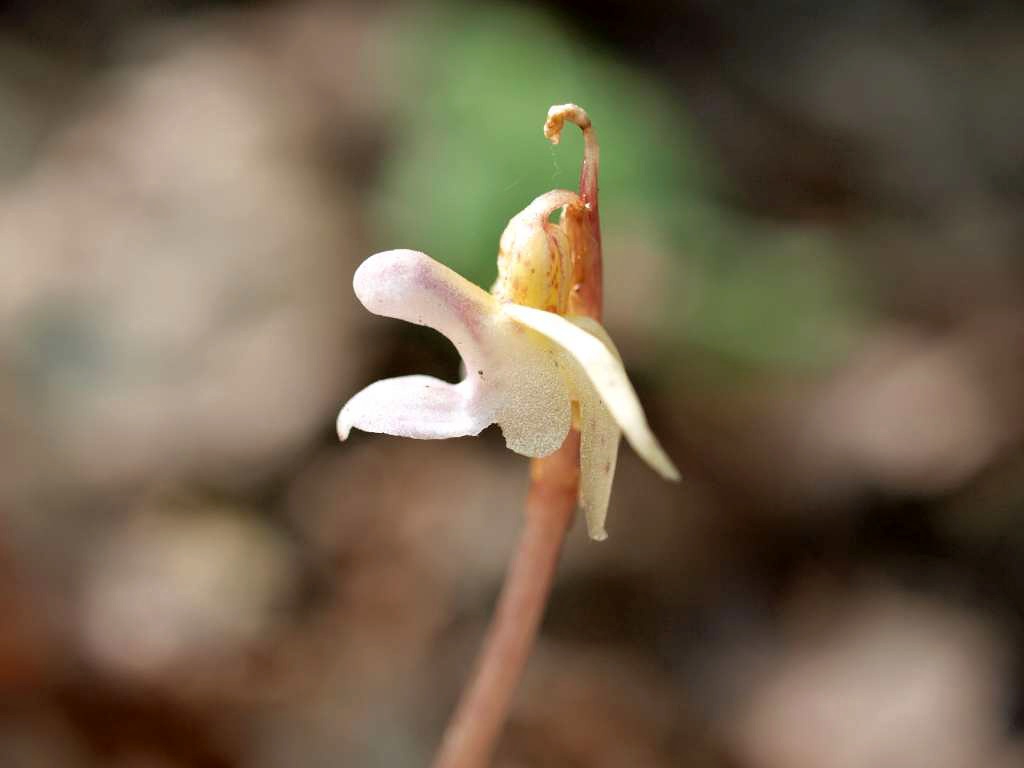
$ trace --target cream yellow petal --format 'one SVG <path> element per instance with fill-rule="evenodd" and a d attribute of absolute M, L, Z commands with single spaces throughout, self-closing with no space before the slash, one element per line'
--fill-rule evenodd
<path fill-rule="evenodd" d="M 585 385 L 579 388 L 578 394 L 580 430 L 580 467 L 579 500 L 584 512 L 589 537 L 600 542 L 607 538 L 605 524 L 617 460 L 621 432 L 617 423 L 593 388 Z M 579 367 L 579 377 L 585 375 Z"/>
<path fill-rule="evenodd" d="M 487 347 L 489 359 L 479 384 L 486 389 L 495 410 L 495 420 L 501 428 L 508 447 L 520 454 L 533 457 L 546 456 L 558 449 L 568 434 L 572 422 L 571 379 L 560 349 L 543 338 L 529 332 L 519 324 L 507 318 L 494 322 L 495 333 Z M 469 378 L 475 373 L 470 369 Z"/>
<path fill-rule="evenodd" d="M 601 338 L 558 315 L 514 304 L 503 304 L 502 308 L 505 314 L 556 343 L 579 364 L 636 452 L 666 479 L 679 480 L 679 473 L 651 431 L 637 396 L 620 361 Z"/>

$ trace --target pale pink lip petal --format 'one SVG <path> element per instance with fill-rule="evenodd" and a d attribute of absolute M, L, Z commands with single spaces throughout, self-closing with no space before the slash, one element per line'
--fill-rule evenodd
<path fill-rule="evenodd" d="M 440 439 L 476 435 L 493 421 L 492 416 L 481 409 L 474 409 L 470 390 L 464 385 L 454 385 L 429 376 L 415 375 L 378 381 L 365 388 L 348 401 L 337 418 L 338 436 L 344 441 L 353 427 L 365 431 L 421 439 Z"/>
<path fill-rule="evenodd" d="M 409 250 L 393 250 L 372 255 L 357 269 L 353 282 L 356 296 L 373 313 L 431 327 L 445 335 L 458 349 L 466 368 L 466 379 L 455 385 L 427 377 L 413 376 L 378 382 L 361 391 L 344 406 L 337 421 L 339 435 L 344 440 L 352 428 L 395 435 L 431 439 L 476 435 L 491 423 L 499 423 L 509 449 L 533 457 L 550 454 L 561 445 L 571 425 L 570 389 L 549 343 L 526 333 L 522 327 L 506 319 L 498 302 L 492 296 L 423 253 Z"/>

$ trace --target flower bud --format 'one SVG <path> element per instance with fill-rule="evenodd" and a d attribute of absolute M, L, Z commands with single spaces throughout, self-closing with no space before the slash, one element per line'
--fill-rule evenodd
<path fill-rule="evenodd" d="M 566 314 L 573 279 L 573 271 L 569 236 L 561 223 L 550 222 L 549 217 L 553 212 L 566 207 L 580 205 L 579 197 L 574 192 L 555 190 L 537 198 L 528 207 L 511 219 L 500 239 L 498 258 L 498 278 L 491 293 L 500 300 L 561 314 Z"/>

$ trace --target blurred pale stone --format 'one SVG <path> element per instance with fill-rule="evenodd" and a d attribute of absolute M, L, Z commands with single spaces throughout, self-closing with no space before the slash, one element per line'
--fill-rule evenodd
<path fill-rule="evenodd" d="M 929 336 L 898 326 L 881 326 L 864 338 L 848 357 L 829 371 L 759 379 L 710 392 L 697 390 L 687 394 L 678 411 L 669 413 L 680 435 L 709 466 L 721 493 L 762 513 L 806 514 L 820 520 L 821 509 L 852 509 L 866 489 L 897 495 L 943 494 L 965 486 L 1024 434 L 1019 395 L 1024 383 L 1024 325 L 1018 313 L 994 313 L 976 318 L 957 330 Z"/>
<path fill-rule="evenodd" d="M 1002 734 L 1002 682 L 1005 678 L 1004 654 L 986 624 L 953 609 L 899 594 L 869 593 L 838 609 L 827 595 L 802 607 L 783 651 L 765 661 L 763 678 L 746 687 L 737 717 L 726 725 L 745 764 L 757 768 L 876 768 L 887 765 L 902 768 L 970 768 L 992 764 L 1005 747 Z"/>
<path fill-rule="evenodd" d="M 1007 417 L 1011 401 L 1006 399 L 1011 381 L 1024 382 L 1024 367 L 1012 347 L 1019 334 L 1000 325 L 980 333 L 967 332 L 932 340 L 897 334 L 881 334 L 832 378 L 809 408 L 805 434 L 820 450 L 876 486 L 897 492 L 932 493 L 953 489 L 980 470 L 1019 430 Z"/>
<path fill-rule="evenodd" d="M 271 530 L 249 513 L 201 508 L 187 511 L 143 511 L 92 554 L 84 576 L 79 618 L 83 647 L 94 662 L 119 675 L 157 677 L 173 669 L 208 666 L 238 654 L 272 628 L 293 584 L 295 573 L 286 547 Z"/>
<path fill-rule="evenodd" d="M 241 473 L 250 478 L 286 458 L 331 418 L 359 357 L 346 353 L 353 340 L 349 319 L 355 304 L 347 292 L 355 259 L 364 254 L 353 238 L 354 198 L 327 172 L 324 118 L 283 66 L 272 66 L 264 49 L 276 50 L 273 43 L 243 44 L 235 37 L 207 33 L 162 51 L 142 67 L 109 79 L 78 120 L 54 140 L 30 174 L 0 195 L 0 349 L 20 412 L 31 414 L 18 439 L 59 465 L 58 483 L 101 485 L 196 473 L 221 481 Z"/>

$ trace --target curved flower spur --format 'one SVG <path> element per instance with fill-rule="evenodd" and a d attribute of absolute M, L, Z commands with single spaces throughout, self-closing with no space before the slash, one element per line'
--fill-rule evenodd
<path fill-rule="evenodd" d="M 425 440 L 475 435 L 493 423 L 499 424 L 509 449 L 534 459 L 555 453 L 574 426 L 580 432 L 578 500 L 585 512 L 589 536 L 598 541 L 607 537 L 604 525 L 621 434 L 663 478 L 677 480 L 678 472 L 654 436 L 614 346 L 600 323 L 600 233 L 597 224 L 597 147 L 586 112 L 572 104 L 551 107 L 544 134 L 556 144 L 566 118 L 583 128 L 588 145 L 579 193 L 557 189 L 540 196 L 509 222 L 499 242 L 498 278 L 490 294 L 421 252 L 396 249 L 372 255 L 355 271 L 354 293 L 370 312 L 434 328 L 451 340 L 465 363 L 466 376 L 457 385 L 419 374 L 374 382 L 345 403 L 337 419 L 338 436 L 345 441 L 352 428 Z M 555 211 L 561 211 L 558 223 L 549 220 Z"/>

